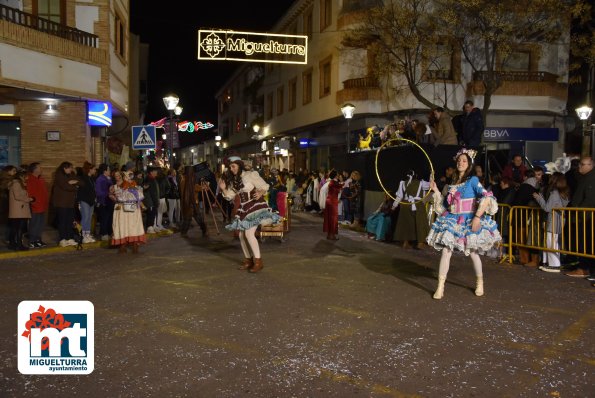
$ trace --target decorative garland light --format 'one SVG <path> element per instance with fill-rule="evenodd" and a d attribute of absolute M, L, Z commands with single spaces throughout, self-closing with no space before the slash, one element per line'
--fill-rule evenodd
<path fill-rule="evenodd" d="M 203 122 L 199 121 L 191 122 L 187 121 L 177 122 L 178 131 L 183 131 L 187 132 L 192 133 L 199 130 L 206 130 L 214 127 L 215 125 L 209 122 Z M 161 129 L 168 120 L 167 116 L 157 121 L 149 123 L 151 125 Z"/>

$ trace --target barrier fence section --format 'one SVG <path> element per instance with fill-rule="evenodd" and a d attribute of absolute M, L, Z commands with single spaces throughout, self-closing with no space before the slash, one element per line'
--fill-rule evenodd
<path fill-rule="evenodd" d="M 507 249 L 507 255 L 503 256 L 502 260 L 512 263 L 514 259 L 513 250 L 516 247 L 522 260 L 532 250 L 546 251 L 583 257 L 595 258 L 595 238 L 594 234 L 595 222 L 595 208 L 557 208 L 551 210 L 551 222 L 548 226 L 548 214 L 540 208 L 525 206 L 510 206 L 503 204 L 499 204 L 499 211 L 496 217 L 502 234 L 503 240 L 502 246 Z"/>

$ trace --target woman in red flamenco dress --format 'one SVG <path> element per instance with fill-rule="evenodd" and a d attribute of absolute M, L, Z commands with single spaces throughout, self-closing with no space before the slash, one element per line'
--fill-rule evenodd
<path fill-rule="evenodd" d="M 332 170 L 329 174 L 328 193 L 326 199 L 324 213 L 323 232 L 327 232 L 327 239 L 332 240 L 338 240 L 338 211 L 339 195 L 342 189 L 343 184 L 338 181 L 336 170 Z"/>

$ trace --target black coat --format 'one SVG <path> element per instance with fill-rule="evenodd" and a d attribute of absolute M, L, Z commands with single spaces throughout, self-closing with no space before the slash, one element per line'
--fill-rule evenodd
<path fill-rule="evenodd" d="M 147 208 L 158 208 L 159 204 L 160 197 L 159 186 L 157 180 L 153 178 L 149 177 L 145 180 L 143 187 L 144 187 L 144 197 L 143 202 Z"/>
<path fill-rule="evenodd" d="M 95 181 L 87 175 L 82 174 L 78 178 L 80 179 L 81 183 L 77 192 L 77 200 L 80 202 L 84 202 L 91 206 L 94 206 L 96 202 Z"/>
<path fill-rule="evenodd" d="M 481 145 L 481 139 L 483 134 L 484 128 L 483 118 L 482 117 L 481 112 L 478 108 L 474 108 L 469 114 L 464 114 L 462 120 L 462 141 L 466 146 L 473 147 Z"/>
<path fill-rule="evenodd" d="M 589 172 L 583 175 L 579 176 L 576 190 L 573 195 L 570 207 L 587 208 L 595 208 L 595 168 Z"/>

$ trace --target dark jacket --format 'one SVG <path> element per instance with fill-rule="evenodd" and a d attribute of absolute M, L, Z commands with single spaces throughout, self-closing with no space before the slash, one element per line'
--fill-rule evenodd
<path fill-rule="evenodd" d="M 166 195 L 169 188 L 169 183 L 166 176 L 158 176 L 157 178 L 157 182 L 159 186 L 159 199 L 163 199 L 166 198 Z"/>
<path fill-rule="evenodd" d="M 537 186 L 537 182 L 534 176 L 525 180 L 519 187 L 516 193 L 515 198 L 513 202 L 513 206 L 537 206 L 537 202 L 533 199 L 533 193 L 539 192 L 539 188 Z"/>
<path fill-rule="evenodd" d="M 180 191 L 178 183 L 177 178 L 176 178 L 172 176 L 168 176 L 166 180 L 168 184 L 166 192 L 166 198 L 169 199 L 180 199 Z"/>
<path fill-rule="evenodd" d="M 145 180 L 143 188 L 144 188 L 144 197 L 143 202 L 147 208 L 156 208 L 159 206 L 160 196 L 158 181 L 150 176 L 148 176 Z"/>
<path fill-rule="evenodd" d="M 570 207 L 587 208 L 595 208 L 595 168 L 589 172 L 583 175 L 579 176 L 576 190 L 573 195 Z"/>
<path fill-rule="evenodd" d="M 77 192 L 77 201 L 84 202 L 91 206 L 94 206 L 96 201 L 95 183 L 92 178 L 84 174 L 79 176 L 81 183 L 79 188 Z"/>
<path fill-rule="evenodd" d="M 55 175 L 52 193 L 52 203 L 55 208 L 74 208 L 78 186 L 78 184 L 69 184 L 69 180 L 79 180 L 75 175 L 67 175 L 60 169 Z"/>
<path fill-rule="evenodd" d="M 477 108 L 473 108 L 471 112 L 463 115 L 462 122 L 462 130 L 461 145 L 471 146 L 469 147 L 479 146 L 481 143 L 481 139 L 484 129 L 484 125 L 482 116 L 481 111 Z"/>

